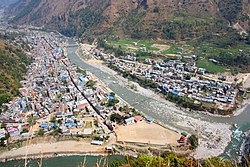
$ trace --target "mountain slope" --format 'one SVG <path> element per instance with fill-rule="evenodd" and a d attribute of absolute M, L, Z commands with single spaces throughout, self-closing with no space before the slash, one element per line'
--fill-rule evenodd
<path fill-rule="evenodd" d="M 9 44 L 5 41 L 1 39 L 0 40 L 0 59 L 1 63 L 0 70 L 0 108 L 2 104 L 7 102 L 12 99 L 12 97 L 17 95 L 19 91 L 20 83 L 19 83 L 22 79 L 27 70 L 27 66 L 31 61 L 31 59 L 26 56 L 21 50 Z"/>
<path fill-rule="evenodd" d="M 27 23 L 56 29 L 66 35 L 71 36 L 75 35 L 80 36 L 83 34 L 88 35 L 115 35 L 121 37 L 132 37 L 141 38 L 139 37 L 155 38 L 159 37 L 168 39 L 177 38 L 187 38 L 200 36 L 206 32 L 219 33 L 226 31 L 228 25 L 232 25 L 236 23 L 243 29 L 249 29 L 250 25 L 249 17 L 250 9 L 250 5 L 249 0 L 59 0 L 21 0 L 11 7 L 11 11 L 15 16 L 14 21 L 20 24 Z"/>

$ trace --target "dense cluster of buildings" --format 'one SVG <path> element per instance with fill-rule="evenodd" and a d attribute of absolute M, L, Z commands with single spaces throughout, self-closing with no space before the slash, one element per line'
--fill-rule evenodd
<path fill-rule="evenodd" d="M 238 93 L 237 89 L 234 88 L 231 83 L 210 77 L 206 74 L 206 69 L 197 67 L 194 61 L 195 57 L 187 57 L 192 60 L 185 62 L 178 60 L 158 61 L 151 59 L 147 59 L 142 63 L 136 61 L 136 59 L 131 56 L 126 56 L 123 58 L 117 58 L 112 55 L 105 55 L 99 51 L 93 50 L 89 51 L 98 58 L 103 57 L 101 58 L 111 63 L 120 69 L 130 72 L 130 73 L 142 78 L 153 81 L 158 84 L 159 87 L 164 94 L 170 93 L 177 96 L 181 97 L 186 96 L 191 99 L 197 104 L 201 104 L 201 103 L 213 106 L 216 106 L 217 109 L 224 110 L 230 110 L 235 108 L 236 97 Z"/>
<path fill-rule="evenodd" d="M 81 135 L 98 136 L 100 141 L 107 138 L 114 128 L 110 125 L 117 124 L 109 120 L 109 116 L 115 112 L 120 113 L 119 109 L 127 104 L 109 90 L 106 86 L 91 74 L 71 64 L 69 60 L 63 55 L 63 50 L 60 46 L 65 43 L 64 39 L 52 33 L 48 34 L 32 33 L 29 38 L 31 53 L 34 57 L 34 61 L 30 66 L 25 79 L 21 82 L 22 88 L 20 89 L 21 97 L 16 97 L 9 103 L 4 105 L 8 107 L 8 111 L 0 114 L 0 122 L 2 122 L 2 129 L 0 129 L 0 139 L 4 139 L 7 143 L 6 137 L 9 136 L 9 142 L 15 142 L 21 140 L 25 140 L 35 136 L 46 134 L 53 134 L 57 133 L 67 135 Z"/>

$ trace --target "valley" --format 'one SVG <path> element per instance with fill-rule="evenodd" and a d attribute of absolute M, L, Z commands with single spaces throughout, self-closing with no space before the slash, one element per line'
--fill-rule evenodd
<path fill-rule="evenodd" d="M 250 124 L 249 120 L 250 76 L 250 5 L 249 0 L 83 0 L 14 0 L 0 2 L 0 6 L 4 8 L 0 13 L 0 57 L 1 61 L 0 74 L 0 159 L 3 165 L 10 166 L 20 161 L 10 161 L 16 159 L 23 159 L 24 166 L 38 162 L 39 167 L 51 157 L 55 166 L 66 159 L 86 156 L 91 159 L 91 155 L 97 156 L 104 155 L 107 159 L 119 156 L 119 160 L 112 160 L 112 163 L 97 159 L 96 166 L 126 166 L 130 167 L 143 166 L 194 166 L 235 166 L 249 166 L 249 134 Z M 88 166 L 85 159 L 81 165 Z M 57 158 L 65 155 L 69 157 Z"/>

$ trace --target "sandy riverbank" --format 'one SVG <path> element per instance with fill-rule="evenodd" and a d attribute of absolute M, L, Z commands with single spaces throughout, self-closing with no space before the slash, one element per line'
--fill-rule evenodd
<path fill-rule="evenodd" d="M 103 150 L 104 146 L 99 146 L 91 145 L 90 143 L 86 143 L 82 141 L 62 141 L 58 142 L 50 143 L 45 143 L 33 144 L 9 151 L 0 153 L 0 160 L 3 161 L 6 159 L 10 160 L 15 159 L 25 159 L 25 157 L 30 158 L 52 157 L 60 155 L 60 156 L 67 155 L 71 155 L 75 154 L 82 155 L 99 155 L 103 154 Z"/>
<path fill-rule="evenodd" d="M 155 109 L 153 113 L 162 117 L 171 117 L 173 121 L 177 128 L 182 128 L 197 134 L 199 135 L 199 145 L 197 149 L 193 155 L 196 158 L 206 158 L 219 155 L 223 153 L 229 142 L 230 142 L 232 133 L 230 129 L 232 125 L 220 123 L 212 123 L 207 120 L 203 120 L 199 118 L 194 118 L 187 114 L 182 111 L 175 104 L 168 101 L 164 99 L 151 90 L 143 88 L 136 83 L 132 82 L 133 84 L 137 85 L 137 90 L 135 92 L 147 97 L 151 98 L 157 101 L 151 104 Z M 92 66 L 96 67 L 102 71 L 110 74 L 117 78 L 119 84 L 128 88 L 129 83 L 132 83 L 118 74 L 114 71 L 106 66 L 102 61 L 98 60 L 90 60 L 86 61 L 81 59 Z M 132 88 L 131 91 L 135 91 Z M 171 127 L 170 127 L 172 129 L 176 129 Z"/>

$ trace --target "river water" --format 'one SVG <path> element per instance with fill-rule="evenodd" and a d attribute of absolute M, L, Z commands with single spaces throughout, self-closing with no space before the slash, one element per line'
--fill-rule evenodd
<path fill-rule="evenodd" d="M 152 98 L 149 98 L 133 91 L 123 85 L 116 83 L 120 80 L 112 74 L 105 72 L 86 63 L 79 58 L 75 53 L 77 47 L 68 47 L 68 56 L 72 63 L 76 64 L 78 66 L 89 71 L 95 75 L 106 84 L 118 95 L 138 110 L 141 111 L 147 115 L 156 119 L 163 123 L 179 129 L 184 128 L 175 124 L 176 120 L 178 116 L 191 117 L 196 119 L 203 120 L 210 122 L 224 123 L 233 125 L 234 124 L 238 124 L 237 128 L 233 127 L 232 129 L 232 140 L 226 149 L 221 158 L 236 158 L 243 140 L 242 134 L 250 128 L 250 105 L 247 106 L 242 113 L 236 116 L 225 117 L 221 117 L 217 116 L 207 115 L 203 113 L 193 112 L 178 111 L 173 105 L 168 103 L 160 102 Z"/>
<path fill-rule="evenodd" d="M 85 161 L 86 167 L 92 167 L 96 166 L 96 163 L 100 164 L 101 167 L 103 163 L 107 164 L 108 163 L 109 164 L 115 160 L 124 160 L 124 157 L 122 156 L 117 155 L 113 155 L 111 156 L 104 157 L 96 156 L 74 156 L 60 157 L 44 159 L 42 161 L 42 166 L 45 167 L 81 167 L 83 162 Z M 0 163 L 0 166 L 3 167 L 23 167 L 25 162 L 23 161 L 25 160 L 19 160 L 15 161 L 11 161 L 4 163 Z M 29 160 L 27 164 L 27 167 L 39 167 L 38 163 L 40 162 L 40 159 L 35 159 L 33 160 Z"/>

